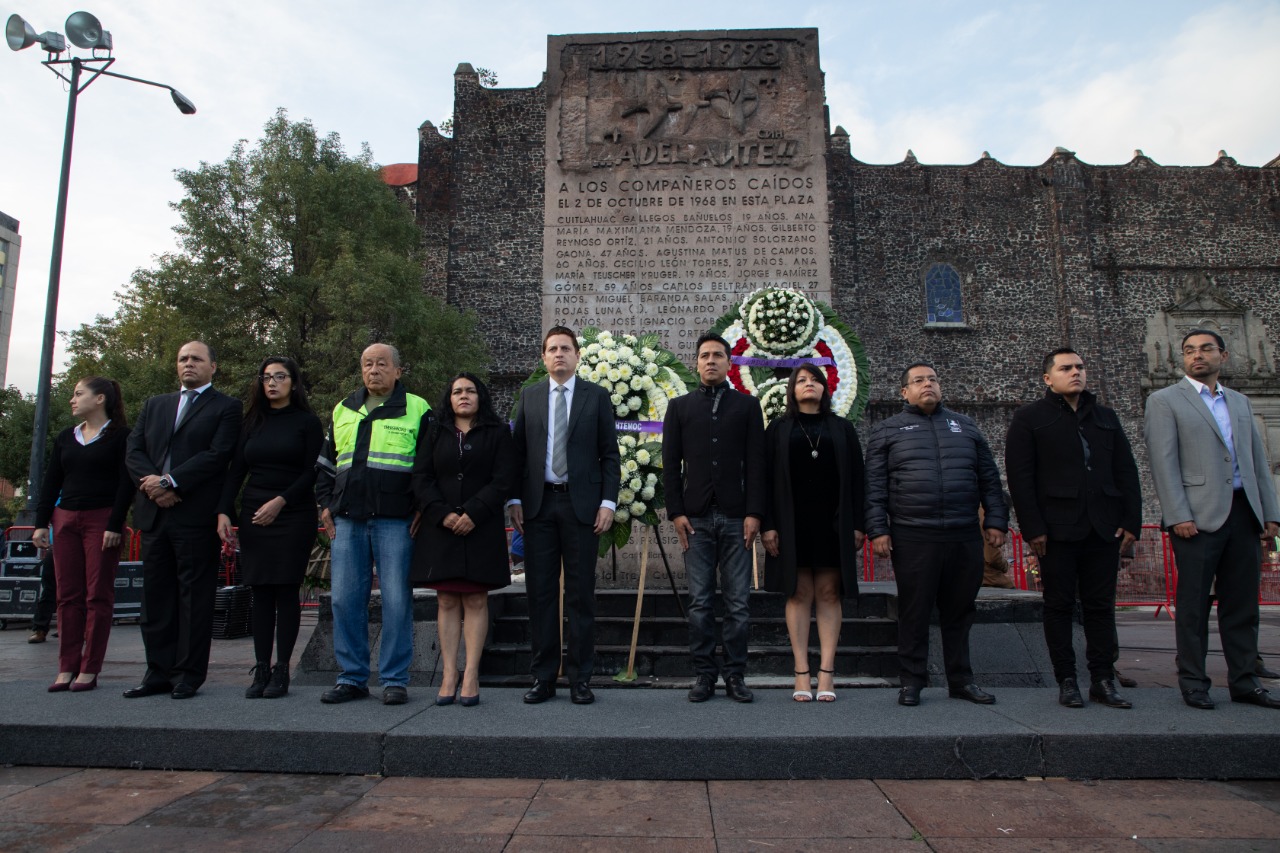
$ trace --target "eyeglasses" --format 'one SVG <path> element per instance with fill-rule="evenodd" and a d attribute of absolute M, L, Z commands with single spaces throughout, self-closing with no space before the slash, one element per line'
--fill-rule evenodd
<path fill-rule="evenodd" d="M 1198 353 L 1208 355 L 1222 349 L 1215 344 L 1203 344 L 1198 347 L 1190 346 L 1184 346 L 1182 350 L 1183 356 L 1191 356 Z"/>
<path fill-rule="evenodd" d="M 269 384 L 273 382 L 277 384 L 281 384 L 290 378 L 290 374 L 285 372 L 277 372 L 279 373 L 261 374 L 259 379 L 262 384 Z"/>

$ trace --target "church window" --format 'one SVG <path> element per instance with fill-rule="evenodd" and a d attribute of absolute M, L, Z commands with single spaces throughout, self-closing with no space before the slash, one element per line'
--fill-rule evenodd
<path fill-rule="evenodd" d="M 956 269 L 948 263 L 935 263 L 926 271 L 925 278 L 926 320 L 927 324 L 961 324 L 965 322 L 963 312 L 961 278 Z"/>

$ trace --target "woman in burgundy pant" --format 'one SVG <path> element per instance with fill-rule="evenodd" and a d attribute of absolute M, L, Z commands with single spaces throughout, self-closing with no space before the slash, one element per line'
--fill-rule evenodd
<path fill-rule="evenodd" d="M 33 542 L 40 547 L 49 547 L 52 520 L 54 569 L 57 583 L 57 617 L 59 633 L 59 673 L 49 692 L 80 692 L 94 689 L 104 659 L 113 617 L 115 575 L 119 559 L 123 524 L 134 489 L 124 466 L 128 429 L 118 382 L 93 376 L 77 383 L 71 401 L 72 414 L 82 422 L 58 434 L 40 493 Z"/>

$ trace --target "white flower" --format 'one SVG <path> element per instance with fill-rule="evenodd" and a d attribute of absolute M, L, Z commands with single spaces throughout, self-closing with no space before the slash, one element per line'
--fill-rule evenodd
<path fill-rule="evenodd" d="M 629 489 L 633 492 L 639 492 L 643 487 L 643 483 L 642 479 L 638 477 L 634 477 L 628 482 Z"/>
<path fill-rule="evenodd" d="M 630 411 L 626 405 L 615 405 L 615 415 L 618 417 L 624 417 L 628 415 Z"/>
<path fill-rule="evenodd" d="M 648 465 L 651 460 L 651 454 L 645 449 L 641 448 L 636 453 L 636 460 L 641 465 Z"/>
<path fill-rule="evenodd" d="M 624 346 L 617 347 L 617 352 L 620 357 L 624 359 L 627 359 L 631 357 L 633 353 L 633 349 L 629 346 Z"/>
<path fill-rule="evenodd" d="M 634 459 L 629 459 L 624 463 L 623 467 L 627 472 L 632 473 L 636 472 L 638 470 L 639 466 Z"/>
<path fill-rule="evenodd" d="M 647 473 L 646 476 L 646 482 L 651 486 L 657 483 L 658 479 L 657 475 L 653 473 Z"/>
<path fill-rule="evenodd" d="M 633 374 L 632 367 L 627 364 L 622 364 L 614 371 L 610 371 L 611 377 L 612 379 L 612 374 L 616 372 L 618 374 L 618 378 L 625 380 L 629 380 Z"/>
<path fill-rule="evenodd" d="M 642 363 L 641 359 L 634 355 L 627 358 L 627 362 L 631 367 L 636 368 L 640 367 Z"/>
<path fill-rule="evenodd" d="M 644 366 L 644 372 L 647 376 L 652 377 L 657 375 L 660 369 L 658 365 L 651 362 Z"/>
<path fill-rule="evenodd" d="M 624 523 L 630 520 L 630 514 L 627 509 L 619 506 L 614 515 L 614 519 L 615 523 Z"/>
<path fill-rule="evenodd" d="M 615 368 L 608 369 L 607 378 L 612 382 L 618 382 L 622 378 L 619 370 Z"/>
<path fill-rule="evenodd" d="M 613 350 L 609 350 L 603 354 L 604 360 L 611 364 L 616 363 L 619 359 L 617 352 Z"/>
<path fill-rule="evenodd" d="M 632 411 L 638 411 L 641 405 L 641 401 L 639 397 L 633 396 L 628 399 L 627 406 Z"/>
<path fill-rule="evenodd" d="M 629 509 L 632 515 L 638 517 L 644 514 L 647 508 L 644 503 L 637 501 L 630 504 Z"/>
<path fill-rule="evenodd" d="M 639 491 L 640 497 L 647 501 L 653 499 L 655 495 L 655 489 L 651 487 L 645 487 Z"/>
<path fill-rule="evenodd" d="M 621 489 L 619 492 L 619 505 L 621 506 L 629 504 L 635 499 L 635 492 L 628 489 Z"/>
<path fill-rule="evenodd" d="M 646 362 L 653 362 L 657 357 L 657 352 L 647 346 L 641 350 L 641 358 Z"/>
<path fill-rule="evenodd" d="M 623 436 L 620 440 L 620 444 L 629 449 L 635 447 L 637 443 L 637 439 L 633 436 L 628 434 Z"/>
<path fill-rule="evenodd" d="M 623 397 L 619 394 L 615 393 L 610 395 L 610 403 L 616 407 L 622 406 Z"/>

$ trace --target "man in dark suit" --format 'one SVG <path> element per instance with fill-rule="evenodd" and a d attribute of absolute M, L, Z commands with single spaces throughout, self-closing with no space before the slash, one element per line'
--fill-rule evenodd
<path fill-rule="evenodd" d="M 611 528 L 620 484 L 620 460 L 612 406 L 606 390 L 588 381 L 577 382 L 579 344 L 576 335 L 564 326 L 550 328 L 543 340 L 542 358 L 550 377 L 524 390 L 520 397 L 513 435 L 522 485 L 510 508 L 513 524 L 525 538 L 525 570 L 531 635 L 533 687 L 522 698 L 531 705 L 553 698 L 561 659 L 558 595 L 561 569 L 564 575 L 565 613 L 568 618 L 565 671 L 570 678 L 572 703 L 589 704 L 595 700 L 589 684 L 594 664 L 595 573 L 599 536 Z"/>
<path fill-rule="evenodd" d="M 1044 398 L 1016 410 L 1006 438 L 1006 475 L 1024 541 L 1039 558 L 1044 602 L 1044 634 L 1060 690 L 1059 704 L 1080 709 L 1085 703 L 1078 686 L 1072 635 L 1073 612 L 1078 595 L 1081 604 L 1091 685 L 1089 699 L 1111 707 L 1130 708 L 1131 704 L 1116 693 L 1114 664 L 1118 656 L 1115 608 L 1119 555 L 1139 537 L 1141 526 L 1141 490 L 1137 466 L 1116 412 L 1100 404 L 1086 386 L 1086 369 L 1080 356 L 1071 348 L 1060 348 L 1045 356 L 1043 364 Z"/>
<path fill-rule="evenodd" d="M 729 346 L 724 337 L 708 332 L 697 341 L 696 359 L 699 387 L 671 402 L 664 418 L 663 447 L 664 488 L 668 518 L 672 521 L 684 553 L 689 587 L 688 624 L 696 680 L 687 697 L 693 703 L 711 699 L 718 676 L 723 673 L 726 695 L 738 702 L 751 702 L 754 696 L 743 680 L 747 658 L 752 549 L 766 508 L 766 469 L 763 416 L 758 399 L 734 390 L 726 379 L 730 367 Z M 718 566 L 725 613 L 721 628 L 724 653 L 723 667 L 717 661 L 714 604 Z"/>
<path fill-rule="evenodd" d="M 1162 524 L 1169 530 L 1178 573 L 1175 619 L 1179 684 L 1186 704 L 1197 709 L 1213 709 L 1205 667 L 1210 600 L 1216 589 L 1220 637 L 1228 669 L 1229 690 L 1232 701 L 1280 709 L 1280 699 L 1272 698 L 1257 680 L 1261 540 L 1277 536 L 1280 509 L 1261 434 L 1248 397 L 1221 385 L 1219 378 L 1228 356 L 1222 337 L 1211 330 L 1191 329 L 1181 342 L 1185 379 L 1152 394 L 1146 403 L 1145 428 L 1149 460 L 1162 512 Z"/>
<path fill-rule="evenodd" d="M 241 402 L 214 389 L 211 384 L 217 366 L 212 349 L 204 342 L 192 341 L 180 347 L 177 364 L 182 391 L 147 399 L 128 441 L 127 468 L 140 487 L 134 508 L 134 524 L 142 531 L 143 593 L 141 628 L 148 666 L 141 684 L 123 693 L 127 699 L 165 693 L 179 700 L 194 696 L 206 677 L 211 643 L 220 543 L 216 531 L 217 506 L 241 424 Z"/>

